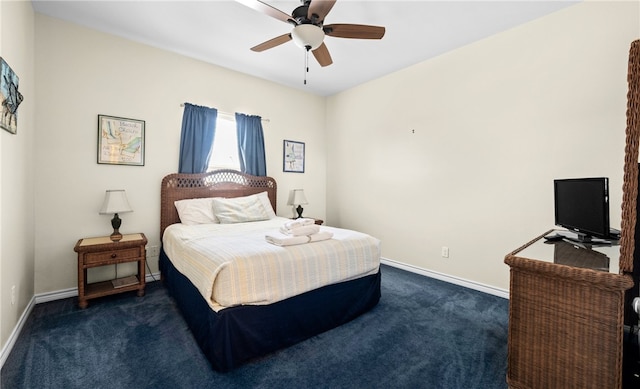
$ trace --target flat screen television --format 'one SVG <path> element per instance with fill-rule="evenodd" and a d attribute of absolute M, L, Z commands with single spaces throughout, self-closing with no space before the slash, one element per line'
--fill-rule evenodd
<path fill-rule="evenodd" d="M 599 177 L 595 178 L 584 178 L 558 179 L 554 180 L 555 224 L 577 233 L 577 240 L 585 242 L 591 241 L 592 237 L 603 239 L 617 239 L 617 236 L 612 236 L 610 228 L 608 178 Z"/>

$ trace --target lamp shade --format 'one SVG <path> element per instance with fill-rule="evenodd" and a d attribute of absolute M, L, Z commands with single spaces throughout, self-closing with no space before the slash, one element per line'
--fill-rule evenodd
<path fill-rule="evenodd" d="M 287 204 L 290 205 L 304 205 L 308 204 L 305 194 L 303 189 L 295 189 L 291 191 Z"/>
<path fill-rule="evenodd" d="M 304 49 L 315 50 L 322 44 L 325 34 L 322 28 L 316 26 L 312 24 L 302 24 L 294 27 L 291 33 L 291 37 L 295 44 L 300 47 Z"/>
<path fill-rule="evenodd" d="M 107 190 L 105 196 L 104 201 L 100 210 L 98 214 L 113 214 L 129 212 L 133 211 L 128 201 L 125 190 Z"/>

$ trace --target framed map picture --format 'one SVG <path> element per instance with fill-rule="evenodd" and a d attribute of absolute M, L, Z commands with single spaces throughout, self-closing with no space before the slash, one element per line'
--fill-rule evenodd
<path fill-rule="evenodd" d="M 145 121 L 104 115 L 98 115 L 98 164 L 105 164 L 130 165 L 144 166 Z"/>
<path fill-rule="evenodd" d="M 287 140 L 284 140 L 283 151 L 283 172 L 291 172 L 304 173 L 305 169 L 305 145 L 303 142 L 299 142 Z"/>
<path fill-rule="evenodd" d="M 13 134 L 17 134 L 18 107 L 23 100 L 23 96 L 18 90 L 19 78 L 2 58 L 0 58 L 0 102 L 2 102 L 0 116 L 0 127 Z"/>

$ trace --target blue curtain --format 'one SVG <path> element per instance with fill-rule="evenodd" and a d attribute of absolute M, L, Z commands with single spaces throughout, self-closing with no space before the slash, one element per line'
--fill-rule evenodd
<path fill-rule="evenodd" d="M 251 116 L 239 113 L 236 113 L 235 116 L 237 128 L 237 136 L 240 165 L 241 171 L 251 175 L 262 176 L 266 176 L 266 162 L 263 130 L 260 116 Z"/>
<path fill-rule="evenodd" d="M 217 114 L 217 110 L 213 108 L 203 107 L 185 103 L 184 107 L 180 145 L 179 169 L 179 173 L 202 173 L 207 171 L 209 159 L 210 157 L 215 133 Z"/>

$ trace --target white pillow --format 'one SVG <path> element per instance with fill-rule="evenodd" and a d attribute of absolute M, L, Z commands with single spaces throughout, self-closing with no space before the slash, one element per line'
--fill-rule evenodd
<path fill-rule="evenodd" d="M 252 195 L 248 196 L 231 198 L 213 198 L 213 211 L 216 218 L 223 224 L 246 222 L 265 220 L 269 220 L 270 216 L 266 208 L 263 204 L 263 201 L 259 195 Z"/>
<path fill-rule="evenodd" d="M 193 199 L 180 200 L 173 202 L 178 212 L 181 222 L 186 225 L 218 223 L 219 222 L 214 214 L 212 203 L 214 198 L 197 198 Z"/>
<path fill-rule="evenodd" d="M 275 210 L 273 208 L 270 201 L 268 196 L 268 192 L 264 191 L 252 196 L 256 196 L 262 203 L 269 217 L 269 219 L 275 218 L 276 216 Z"/>

